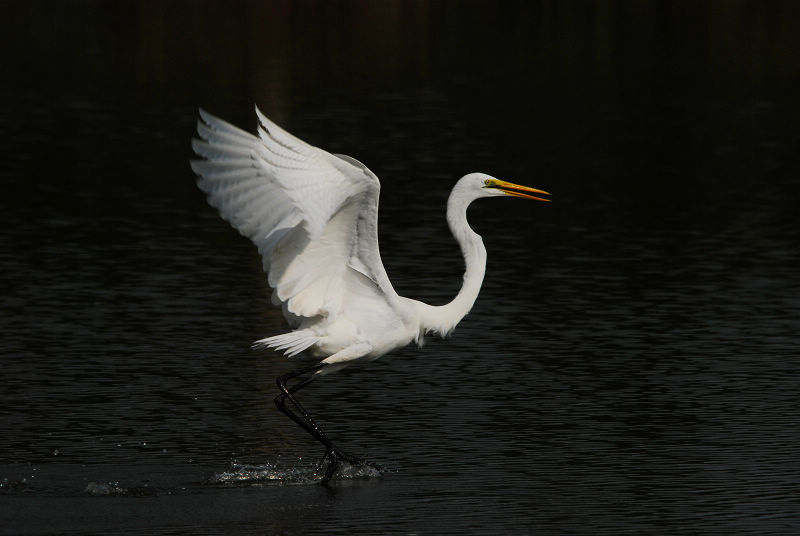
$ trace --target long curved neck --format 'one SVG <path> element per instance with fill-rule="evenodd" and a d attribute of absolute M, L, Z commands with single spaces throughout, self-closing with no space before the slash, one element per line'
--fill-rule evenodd
<path fill-rule="evenodd" d="M 422 324 L 421 328 L 426 332 L 434 332 L 444 336 L 448 335 L 471 309 L 478 296 L 485 274 L 487 254 L 481 237 L 470 228 L 466 219 L 466 209 L 473 199 L 453 192 L 448 200 L 447 211 L 447 219 L 451 232 L 461 248 L 466 267 L 462 286 L 456 297 L 448 304 L 440 306 L 432 306 L 423 304 Z"/>

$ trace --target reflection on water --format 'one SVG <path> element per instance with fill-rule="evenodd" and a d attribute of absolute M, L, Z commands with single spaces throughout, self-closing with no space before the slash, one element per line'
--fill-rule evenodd
<path fill-rule="evenodd" d="M 16 60 L 44 70 L 5 89 L 22 105 L 0 111 L 11 131 L 2 170 L 9 182 L 0 219 L 3 349 L 0 420 L 0 532 L 17 533 L 453 533 L 577 533 L 794 532 L 798 525 L 797 396 L 800 317 L 800 239 L 795 208 L 799 185 L 795 39 L 790 8 L 733 3 L 561 5 L 520 8 L 517 18 L 488 4 L 456 10 L 445 3 L 404 4 L 374 17 L 403 20 L 391 29 L 424 28 L 417 33 L 318 31 L 340 11 L 292 17 L 283 3 L 267 22 L 273 32 L 246 30 L 268 11 L 222 20 L 225 9 L 213 4 L 188 27 L 211 55 L 158 31 L 176 24 L 129 27 L 119 47 L 97 47 L 124 17 L 101 23 L 99 15 L 13 8 L 9 17 L 31 10 L 36 22 L 9 30 L 61 39 L 87 24 L 90 30 L 70 47 L 49 47 L 43 37 Z M 327 491 L 310 478 L 322 453 L 319 445 L 274 409 L 274 378 L 295 366 L 275 354 L 250 352 L 249 342 L 285 329 L 279 312 L 270 309 L 256 252 L 205 204 L 187 165 L 198 103 L 249 127 L 252 99 L 302 137 L 365 161 L 383 180 L 379 239 L 389 275 L 400 294 L 440 304 L 454 296 L 461 281 L 460 255 L 443 218 L 447 191 L 458 175 L 477 169 L 554 192 L 548 206 L 516 200 L 483 200 L 468 215 L 487 245 L 489 261 L 483 293 L 451 339 L 408 348 L 361 368 L 326 377 L 303 390 L 300 399 L 344 450 L 390 468 L 381 478 L 339 478 Z M 185 20 L 172 6 L 158 16 L 149 2 L 137 20 Z M 391 34 L 418 41 L 386 60 Z M 304 42 L 291 54 L 285 48 L 297 31 L 325 43 Z M 202 32 L 217 19 L 236 32 Z M 36 78 L 65 80 L 57 94 Z M 465 44 L 462 34 L 484 37 Z"/>

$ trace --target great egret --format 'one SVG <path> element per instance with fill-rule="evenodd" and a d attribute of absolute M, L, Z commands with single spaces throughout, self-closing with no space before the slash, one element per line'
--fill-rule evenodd
<path fill-rule="evenodd" d="M 468 226 L 465 213 L 470 203 L 481 197 L 510 196 L 547 201 L 531 194 L 550 195 L 545 191 L 506 182 L 482 173 L 471 173 L 461 178 L 454 186 L 447 203 L 447 222 L 462 251 L 466 268 L 462 287 L 451 303 L 437 307 L 397 295 L 389 280 L 379 254 L 377 227 L 379 180 L 367 167 L 352 157 L 332 154 L 312 146 L 284 131 L 264 116 L 256 106 L 258 138 L 202 110 L 197 128 L 201 140 L 193 139 L 193 150 L 204 159 L 190 162 L 209 201 L 229 223 L 258 247 L 271 288 L 273 305 L 280 306 L 292 331 L 255 341 L 254 348 L 273 348 L 292 357 L 304 352 L 319 360 L 315 365 L 277 378 L 280 393 L 274 400 L 279 409 L 325 446 L 325 453 L 317 468 L 318 474 L 327 462 L 321 483 L 328 483 L 341 460 L 356 465 L 365 463 L 344 454 L 327 437 L 293 395 L 317 377 L 357 362 L 372 360 L 414 341 L 419 345 L 427 332 L 446 337 L 472 308 L 485 275 L 486 253 L 481 237 Z M 290 387 L 286 383 L 296 378 L 300 379 Z"/>

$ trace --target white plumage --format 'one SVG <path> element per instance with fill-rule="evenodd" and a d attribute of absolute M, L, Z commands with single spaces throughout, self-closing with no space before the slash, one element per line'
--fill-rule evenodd
<path fill-rule="evenodd" d="M 274 348 L 292 357 L 306 350 L 326 364 L 339 365 L 320 369 L 327 373 L 357 359 L 373 359 L 415 340 L 419 341 L 426 331 L 447 335 L 473 305 L 484 276 L 486 253 L 481 240 L 466 224 L 466 207 L 475 198 L 506 194 L 534 197 L 521 192 L 544 192 L 507 183 L 482 174 L 469 174 L 456 184 L 448 204 L 448 222 L 463 251 L 467 268 L 463 289 L 449 305 L 434 307 L 397 295 L 387 277 L 378 249 L 377 214 L 380 184 L 375 174 L 355 159 L 342 155 L 333 155 L 299 140 L 273 123 L 256 109 L 259 124 L 256 137 L 202 110 L 197 132 L 203 140 L 192 140 L 195 152 L 206 159 L 191 162 L 200 188 L 208 194 L 208 200 L 228 222 L 258 247 L 273 295 L 272 302 L 280 306 L 293 331 L 255 341 L 254 346 Z"/>
<path fill-rule="evenodd" d="M 255 347 L 269 347 L 293 356 L 306 352 L 320 359 L 320 364 L 277 379 L 281 393 L 274 399 L 279 409 L 327 447 L 320 466 L 329 463 L 322 480 L 324 484 L 332 477 L 340 460 L 364 464 L 340 451 L 313 421 L 293 395 L 317 375 L 331 372 L 359 360 L 374 359 L 416 340 L 419 345 L 425 332 L 447 336 L 474 305 L 485 273 L 486 253 L 482 240 L 467 224 L 466 209 L 475 198 L 506 195 L 543 200 L 530 194 L 547 192 L 502 181 L 480 173 L 467 174 L 456 183 L 447 202 L 447 220 L 451 231 L 461 247 L 466 267 L 463 286 L 452 302 L 442 306 L 432 306 L 397 295 L 387 277 L 378 249 L 377 218 L 380 184 L 376 176 L 356 159 L 342 155 L 333 155 L 305 143 L 278 127 L 256 109 L 259 122 L 256 137 L 201 110 L 197 129 L 201 140 L 193 140 L 194 151 L 205 160 L 191 161 L 200 187 L 223 217 L 258 247 L 273 295 L 272 302 L 279 306 L 293 331 L 255 341 Z M 286 381 L 308 374 L 312 375 L 290 388 Z"/>

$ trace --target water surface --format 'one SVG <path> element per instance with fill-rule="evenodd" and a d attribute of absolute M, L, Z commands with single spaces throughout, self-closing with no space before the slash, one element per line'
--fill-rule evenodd
<path fill-rule="evenodd" d="M 796 210 L 800 185 L 797 40 L 795 4 L 625 2 L 490 4 L 345 3 L 230 7 L 225 4 L 97 3 L 66 9 L 46 3 L 4 6 L 5 36 L 31 45 L 7 62 L 20 76 L 5 87 L 2 236 L 3 407 L 0 413 L 0 531 L 9 534 L 268 534 L 791 533 L 800 527 L 797 454 L 800 309 L 800 243 Z M 460 255 L 443 222 L 445 197 L 458 176 L 476 169 L 553 192 L 552 205 L 503 198 L 477 202 L 468 217 L 487 245 L 489 260 L 483 294 L 451 338 L 405 349 L 367 366 L 333 375 L 304 389 L 301 399 L 343 449 L 388 467 L 383 477 L 337 478 L 328 489 L 313 483 L 320 447 L 274 408 L 274 378 L 296 366 L 277 355 L 249 351 L 250 341 L 285 330 L 281 315 L 267 306 L 269 295 L 255 250 L 206 205 L 187 164 L 198 105 L 251 129 L 253 102 L 294 133 L 331 151 L 352 154 L 382 178 L 380 240 L 387 271 L 399 293 L 440 305 L 456 294 L 461 277 Z"/>

